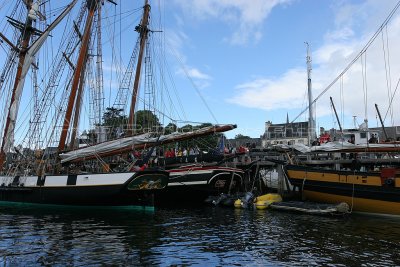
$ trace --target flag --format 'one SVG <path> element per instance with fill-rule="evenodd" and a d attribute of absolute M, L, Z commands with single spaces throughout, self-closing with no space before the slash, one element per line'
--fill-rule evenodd
<path fill-rule="evenodd" d="M 222 134 L 219 141 L 218 150 L 221 154 L 223 154 L 225 149 L 225 136 Z"/>

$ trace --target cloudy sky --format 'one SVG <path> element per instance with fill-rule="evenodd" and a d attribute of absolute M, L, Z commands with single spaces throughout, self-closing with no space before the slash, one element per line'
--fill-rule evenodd
<path fill-rule="evenodd" d="M 364 54 L 358 55 L 371 39 L 384 22 L 396 5 L 398 1 L 354 0 L 329 1 L 309 0 L 260 0 L 256 1 L 236 0 L 175 0 L 169 5 L 164 7 L 168 16 L 165 30 L 169 48 L 180 57 L 180 65 L 173 65 L 177 76 L 184 74 L 190 77 L 212 112 L 212 116 L 204 107 L 193 104 L 196 100 L 201 102 L 196 90 L 184 87 L 183 104 L 192 108 L 188 113 L 194 121 L 212 121 L 214 116 L 219 123 L 238 123 L 238 129 L 227 135 L 232 136 L 238 133 L 256 137 L 263 133 L 265 121 L 280 123 L 285 122 L 288 113 L 290 121 L 298 117 L 297 121 L 307 120 L 308 112 L 299 115 L 307 106 L 307 86 L 306 47 L 305 42 L 309 42 L 312 61 L 312 75 L 313 95 L 314 99 L 329 86 L 328 90 L 317 100 L 315 114 L 318 126 L 327 128 L 338 127 L 328 97 L 333 98 L 342 125 L 346 128 L 354 127 L 354 117 L 359 125 L 367 118 L 371 127 L 378 126 L 375 105 L 377 103 L 386 125 L 400 124 L 400 120 L 394 115 L 398 112 L 400 95 L 396 91 L 398 81 L 400 77 L 400 60 L 398 48 L 400 43 L 400 11 L 395 12 L 388 25 L 378 34 Z M 336 83 L 331 84 L 338 76 L 359 55 L 359 57 Z M 191 98 L 188 93 L 196 93 Z"/>

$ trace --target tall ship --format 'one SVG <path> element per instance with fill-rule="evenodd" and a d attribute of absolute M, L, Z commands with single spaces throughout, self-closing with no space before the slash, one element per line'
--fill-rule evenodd
<path fill-rule="evenodd" d="M 163 48 L 162 28 L 151 20 L 151 8 L 147 0 L 139 7 L 114 8 L 118 3 L 111 0 L 77 0 L 50 5 L 50 1 L 23 0 L 9 8 L 5 26 L 0 31 L 0 39 L 5 52 L 0 82 L 1 104 L 4 112 L 0 121 L 1 131 L 0 167 L 1 171 L 0 201 L 25 203 L 88 206 L 120 206 L 131 205 L 152 206 L 160 193 L 175 183 L 184 184 L 189 181 L 213 188 L 230 188 L 230 181 L 241 181 L 243 170 L 215 165 L 210 177 L 210 166 L 204 167 L 201 161 L 196 162 L 196 171 L 183 175 L 177 175 L 176 168 L 166 168 L 164 151 L 183 145 L 203 152 L 207 150 L 194 141 L 199 138 L 202 142 L 215 140 L 221 133 L 237 128 L 234 124 L 221 124 L 202 123 L 177 127 L 181 118 L 175 119 L 166 112 L 166 103 L 157 103 L 157 98 L 170 98 L 169 92 L 163 94 L 158 91 L 165 83 L 165 77 L 155 81 L 158 74 L 166 70 L 157 70 L 154 65 L 159 58 L 152 57 L 153 50 L 150 45 L 156 43 Z M 136 42 L 131 40 L 133 30 L 138 34 Z M 109 84 L 109 94 L 105 93 L 106 80 Z M 214 175 L 214 173 L 223 171 L 224 175 Z M 106 66 L 111 70 L 105 75 Z M 115 82 L 111 77 L 118 77 Z"/>

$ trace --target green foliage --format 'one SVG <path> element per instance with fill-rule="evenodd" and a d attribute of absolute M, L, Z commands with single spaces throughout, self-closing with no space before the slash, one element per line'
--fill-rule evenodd
<path fill-rule="evenodd" d="M 117 138 L 118 133 L 120 133 L 124 130 L 128 120 L 126 116 L 122 114 L 123 109 L 119 109 L 112 107 L 108 107 L 103 115 L 103 122 L 102 126 L 105 126 L 107 129 L 107 139 L 112 139 Z"/>
<path fill-rule="evenodd" d="M 179 128 L 179 131 L 182 132 L 189 132 L 193 131 L 194 127 L 192 125 L 188 124 L 186 125 L 185 125 Z"/>
<path fill-rule="evenodd" d="M 206 127 L 212 126 L 212 123 L 206 123 L 196 126 L 189 124 L 187 124 L 179 128 L 173 123 L 169 123 L 164 129 L 162 126 L 157 116 L 153 112 L 146 110 L 141 110 L 136 112 L 135 116 L 136 122 L 134 129 L 136 129 L 135 133 L 139 133 L 151 131 L 152 132 L 164 130 L 164 134 L 170 134 L 177 131 L 182 132 L 189 132 Z M 117 132 L 126 131 L 127 127 L 128 117 L 122 114 L 123 110 L 111 107 L 107 107 L 103 117 L 103 122 L 102 126 L 108 126 L 108 139 L 117 138 Z M 212 135 L 196 138 L 179 143 L 178 146 L 188 148 L 193 147 L 197 147 L 204 151 L 216 147 L 220 136 L 220 134 L 216 135 Z M 175 148 L 175 144 L 171 144 L 166 146 L 168 147 Z"/>
<path fill-rule="evenodd" d="M 105 112 L 103 116 L 103 122 L 102 126 L 106 126 L 108 129 L 108 138 L 117 138 L 117 128 L 119 128 L 119 132 L 128 130 L 128 120 L 127 116 L 122 114 L 123 109 L 119 109 L 112 107 L 108 107 Z M 136 122 L 133 128 L 135 133 L 140 133 L 152 131 L 152 132 L 156 131 L 160 131 L 161 125 L 157 116 L 153 112 L 146 110 L 141 110 L 136 112 L 135 116 Z"/>
<path fill-rule="evenodd" d="M 177 131 L 178 128 L 176 124 L 172 123 L 169 123 L 164 129 L 164 133 L 166 134 L 170 134 Z"/>
<path fill-rule="evenodd" d="M 251 139 L 251 137 L 240 134 L 235 135 L 235 138 L 233 139 Z"/>
<path fill-rule="evenodd" d="M 137 132 L 151 132 L 158 131 L 161 129 L 161 125 L 158 118 L 153 112 L 146 110 L 140 110 L 135 113 L 136 124 L 135 122 L 136 126 L 135 128 L 139 131 Z"/>
<path fill-rule="evenodd" d="M 127 121 L 127 117 L 126 116 L 121 114 L 121 112 L 124 110 L 111 107 L 108 107 L 103 115 L 103 126 L 115 127 L 119 126 L 126 125 Z"/>
<path fill-rule="evenodd" d="M 215 148 L 217 145 L 219 138 L 220 134 L 215 134 L 217 135 L 210 135 L 196 138 L 185 141 L 184 141 L 178 146 L 190 148 L 191 147 L 197 147 L 201 150 L 206 151 L 210 149 L 211 148 Z M 193 126 L 189 124 L 186 125 L 180 128 L 180 131 L 191 131 L 211 126 L 213 125 L 210 123 L 204 123 L 198 126 Z"/>

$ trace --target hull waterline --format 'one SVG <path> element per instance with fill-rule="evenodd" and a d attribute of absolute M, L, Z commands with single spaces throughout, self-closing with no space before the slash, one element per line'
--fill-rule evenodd
<path fill-rule="evenodd" d="M 285 167 L 286 174 L 292 185 L 298 188 L 304 199 L 313 201 L 333 204 L 342 202 L 346 202 L 352 211 L 383 214 L 400 215 L 400 177 L 390 177 L 390 183 L 387 177 L 382 177 L 382 174 L 378 172 L 365 172 L 343 171 L 327 170 L 293 165 L 289 165 Z"/>
<path fill-rule="evenodd" d="M 37 177 L 12 177 L 13 181 L 9 184 L 3 183 L 0 187 L 0 201 L 7 202 L 53 205 L 84 206 L 153 206 L 155 195 L 166 187 L 168 182 L 168 173 L 159 171 L 143 171 L 134 173 L 81 174 L 79 175 L 64 175 Z M 8 177 L 3 177 L 4 181 Z"/>

